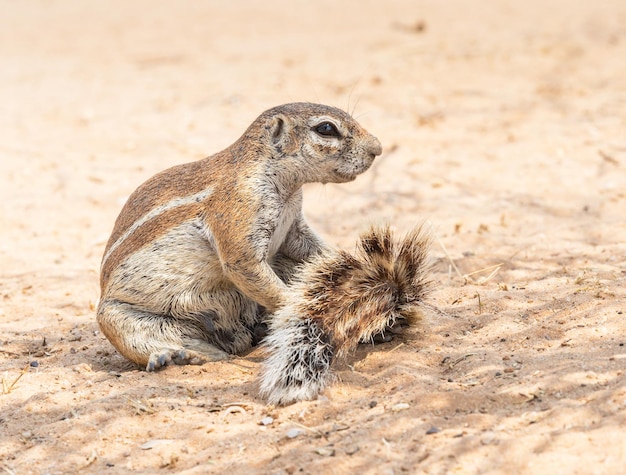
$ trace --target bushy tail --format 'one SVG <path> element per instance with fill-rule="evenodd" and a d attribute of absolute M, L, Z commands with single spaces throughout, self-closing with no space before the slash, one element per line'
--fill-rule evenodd
<path fill-rule="evenodd" d="M 430 282 L 428 275 L 428 254 L 431 238 L 421 225 L 401 239 L 394 240 L 389 227 L 373 228 L 361 235 L 354 255 L 344 251 L 334 251 L 315 258 L 303 266 L 290 288 L 290 295 L 285 306 L 272 315 L 269 324 L 270 333 L 265 343 L 270 355 L 265 363 L 261 383 L 261 392 L 272 404 L 287 404 L 298 400 L 311 399 L 324 389 L 331 379 L 330 367 L 334 357 L 343 356 L 363 340 L 369 340 L 375 334 L 382 333 L 399 319 L 403 319 L 410 325 L 419 320 L 421 303 L 428 293 Z"/>

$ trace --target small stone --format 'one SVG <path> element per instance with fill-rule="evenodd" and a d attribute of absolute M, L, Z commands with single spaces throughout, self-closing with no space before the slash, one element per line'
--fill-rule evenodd
<path fill-rule="evenodd" d="M 356 453 L 360 450 L 359 446 L 355 445 L 350 445 L 352 446 L 348 446 L 345 450 L 345 453 L 348 455 L 352 455 Z"/>
<path fill-rule="evenodd" d="M 370 409 L 376 407 L 378 403 L 376 403 L 378 402 L 374 400 L 369 403 L 369 407 Z"/>
<path fill-rule="evenodd" d="M 322 456 L 335 456 L 335 449 L 330 447 L 322 447 L 317 449 L 316 448 L 316 453 Z"/>
<path fill-rule="evenodd" d="M 38 361 L 32 361 L 28 364 L 30 364 L 30 367 L 37 368 L 39 365 Z"/>
<path fill-rule="evenodd" d="M 291 439 L 293 439 L 297 437 L 303 433 L 304 432 L 302 429 L 298 428 L 291 428 L 293 429 L 289 429 L 286 433 L 286 436 Z"/>
<path fill-rule="evenodd" d="M 268 416 L 260 420 L 259 425 L 267 426 L 272 424 L 274 421 L 274 419 L 272 417 Z"/>
<path fill-rule="evenodd" d="M 92 368 L 89 364 L 85 363 L 81 363 L 73 367 L 73 371 L 77 373 L 89 373 L 94 372 Z"/>
<path fill-rule="evenodd" d="M 430 435 L 438 433 L 442 430 L 441 429 L 437 427 L 433 426 L 426 431 L 426 435 Z"/>
<path fill-rule="evenodd" d="M 398 412 L 409 409 L 410 407 L 411 406 L 407 403 L 398 403 L 391 407 L 391 410 L 394 412 Z"/>
<path fill-rule="evenodd" d="M 167 439 L 153 439 L 143 444 L 138 447 L 142 450 L 149 450 L 160 446 L 169 444 L 173 442 L 173 440 Z"/>

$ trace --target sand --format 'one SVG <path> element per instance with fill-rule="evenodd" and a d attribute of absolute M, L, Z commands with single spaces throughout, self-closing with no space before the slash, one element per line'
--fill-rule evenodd
<path fill-rule="evenodd" d="M 626 466 L 626 3 L 619 0 L 595 2 L 558 0 L 335 2 L 218 2 L 1 0 L 0 5 L 0 378 L 0 469 L 9 474 L 115 473 L 298 473 L 619 474 Z M 336 368 L 337 380 L 318 400 L 271 408 L 258 396 L 256 381 L 263 355 L 258 351 L 230 361 L 144 373 L 123 359 L 100 333 L 93 312 L 99 296 L 98 268 L 108 235 L 125 199 L 144 179 L 169 166 L 202 158 L 230 145 L 262 110 L 292 100 L 327 103 L 350 111 L 385 147 L 372 169 L 351 184 L 305 187 L 305 212 L 312 226 L 330 243 L 352 250 L 358 234 L 372 223 L 390 223 L 399 233 L 426 219 L 435 232 L 432 304 L 441 312 L 425 312 L 422 326 L 385 344 L 363 347 Z"/>

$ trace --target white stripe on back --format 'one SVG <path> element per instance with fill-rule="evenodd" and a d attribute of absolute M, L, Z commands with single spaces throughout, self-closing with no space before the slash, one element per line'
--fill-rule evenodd
<path fill-rule="evenodd" d="M 111 246 L 103 258 L 101 266 L 105 266 L 104 265 L 112 253 L 134 232 L 145 223 L 172 209 L 194 203 L 198 203 L 204 200 L 212 193 L 213 189 L 209 187 L 195 194 L 181 198 L 176 198 L 162 205 L 155 208 L 135 221 Z"/>

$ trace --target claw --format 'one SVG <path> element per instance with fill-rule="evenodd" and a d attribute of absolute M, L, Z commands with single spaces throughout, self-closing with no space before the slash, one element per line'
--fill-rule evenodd
<path fill-rule="evenodd" d="M 184 350 L 163 349 L 159 351 L 152 353 L 149 358 L 148 362 L 146 366 L 146 371 L 150 372 L 154 371 L 171 363 L 173 358 L 178 359 L 181 352 L 182 351 L 184 355 Z"/>
<path fill-rule="evenodd" d="M 185 349 L 183 349 L 175 353 L 172 353 L 171 357 L 172 355 L 171 361 L 176 364 L 179 365 L 183 365 L 188 364 L 191 358 L 190 357 L 187 353 Z"/>
<path fill-rule="evenodd" d="M 194 365 L 202 364 L 206 361 L 198 353 L 192 350 L 187 350 L 183 348 L 178 350 L 170 349 L 165 349 L 152 353 L 149 358 L 148 362 L 146 366 L 146 371 L 151 372 L 170 364 L 183 365 L 191 364 Z"/>

